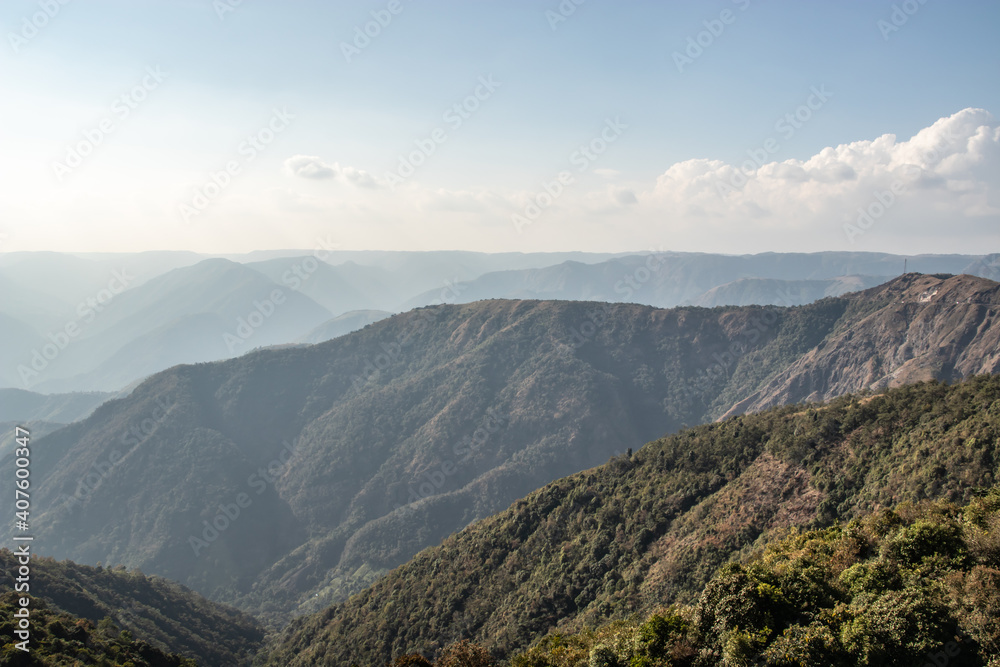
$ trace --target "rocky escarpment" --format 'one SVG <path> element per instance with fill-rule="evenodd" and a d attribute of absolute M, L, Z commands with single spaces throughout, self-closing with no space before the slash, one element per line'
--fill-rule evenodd
<path fill-rule="evenodd" d="M 955 381 L 977 374 L 1000 372 L 1000 285 L 992 281 L 967 275 L 953 276 L 908 274 L 885 285 L 844 297 L 851 301 L 844 326 L 833 332 L 817 347 L 805 354 L 751 395 L 732 406 L 723 417 L 805 400 L 824 400 L 847 393 L 895 386 L 930 379 Z"/>

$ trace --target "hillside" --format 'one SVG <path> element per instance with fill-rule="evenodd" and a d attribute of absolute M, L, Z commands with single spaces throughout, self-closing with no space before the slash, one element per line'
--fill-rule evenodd
<path fill-rule="evenodd" d="M 115 625 L 110 619 L 102 619 L 99 624 L 50 608 L 43 599 L 29 596 L 32 622 L 32 633 L 27 653 L 16 647 L 14 614 L 19 608 L 19 595 L 6 590 L 0 597 L 0 631 L 5 639 L 12 639 L 0 647 L 0 664 L 15 667 L 37 667 L 95 665 L 106 667 L 196 667 L 197 662 L 179 655 L 167 653 Z"/>
<path fill-rule="evenodd" d="M 392 568 L 472 522 L 490 515 L 551 481 L 594 466 L 665 433 L 716 418 L 845 331 L 899 321 L 898 305 L 876 290 L 870 297 L 832 298 L 797 308 L 683 308 L 663 310 L 638 305 L 567 302 L 495 301 L 413 310 L 320 345 L 259 351 L 225 362 L 176 367 L 150 378 L 126 398 L 105 403 L 87 419 L 39 439 L 35 457 L 43 553 L 80 562 L 119 564 L 174 579 L 208 596 L 264 615 L 275 624 L 294 611 L 315 611 L 366 586 Z M 930 302 L 905 305 L 922 332 L 944 346 L 939 378 L 950 381 L 998 368 L 985 349 L 997 334 L 995 307 L 971 302 L 947 307 Z M 809 383 L 791 384 L 784 400 L 791 403 L 831 388 L 857 389 L 893 371 L 895 347 L 855 362 L 817 370 Z M 995 300 L 999 285 L 961 276 L 926 278 L 943 291 Z M 954 315 L 964 311 L 973 329 L 953 329 Z M 905 277 L 894 282 L 900 290 L 918 278 Z"/>
<path fill-rule="evenodd" d="M 264 634 L 258 623 L 241 612 L 212 602 L 173 582 L 157 577 L 147 577 L 141 571 L 88 566 L 36 556 L 31 563 L 31 592 L 54 610 L 87 620 L 96 626 L 107 617 L 123 630 L 127 630 L 159 649 L 184 656 L 206 666 L 247 664 L 262 642 Z M 13 582 L 8 573 L 16 571 L 17 559 L 8 549 L 1 549 L 0 554 L 3 574 L 0 581 L 5 589 L 13 590 Z"/>
<path fill-rule="evenodd" d="M 122 568 L 108 569 L 35 557 L 31 563 L 31 592 L 36 600 L 44 601 L 53 613 L 61 612 L 90 622 L 92 626 L 99 626 L 106 617 L 122 630 L 127 630 L 163 652 L 178 654 L 197 661 L 200 666 L 246 665 L 263 640 L 263 631 L 253 619 L 233 609 L 211 602 L 173 582 Z M 3 548 L 0 552 L 0 584 L 6 590 L 13 590 L 12 573 L 17 571 L 17 559 L 11 551 Z"/>
<path fill-rule="evenodd" d="M 113 393 L 93 392 L 47 395 L 16 389 L 0 389 L 0 422 L 13 421 L 45 421 L 65 424 L 85 418 L 99 405 L 113 396 Z"/>
<path fill-rule="evenodd" d="M 7 344 L 0 352 L 0 385 L 51 393 L 78 391 L 117 391 L 172 365 L 226 359 L 255 348 L 321 340 L 324 331 L 310 332 L 336 315 L 374 309 L 393 312 L 442 303 L 465 303 L 494 298 L 631 302 L 660 307 L 738 305 L 800 305 L 885 282 L 899 274 L 905 258 L 890 254 L 840 252 L 739 255 L 663 252 L 616 255 L 589 253 L 514 253 L 335 251 L 274 251 L 212 258 L 186 252 L 109 253 L 71 254 L 44 252 L 5 253 L 0 258 L 0 328 Z M 924 255 L 906 258 L 911 269 L 926 273 L 947 272 L 997 278 L 997 255 Z M 274 314 L 265 302 L 276 289 L 286 298 Z M 239 321 L 264 315 L 258 326 L 248 327 Z M 339 334 L 351 329 L 346 326 L 330 325 Z"/>
<path fill-rule="evenodd" d="M 259 346 L 292 341 L 330 317 L 330 312 L 304 295 L 275 283 L 253 269 L 222 259 L 208 259 L 194 265 L 175 269 L 122 292 L 98 310 L 96 306 L 78 321 L 80 332 L 48 366 L 31 378 L 28 386 L 43 391 L 117 390 L 135 380 L 176 364 L 222 359 L 240 354 Z"/>
<path fill-rule="evenodd" d="M 297 665 L 350 664 L 380 665 L 406 652 L 432 655 L 455 639 L 472 639 L 502 658 L 524 649 L 548 633 L 575 632 L 634 614 L 645 615 L 673 603 L 693 603 L 719 567 L 732 557 L 788 527 L 847 522 L 898 503 L 935 499 L 963 503 L 971 499 L 975 488 L 996 485 L 1000 471 L 1000 376 L 982 376 L 954 386 L 931 383 L 905 386 L 880 394 L 841 397 L 825 405 L 788 406 L 698 427 L 652 442 L 633 454 L 555 482 L 423 552 L 347 602 L 293 623 L 267 655 L 267 664 Z"/>
<path fill-rule="evenodd" d="M 39 291 L 5 274 L 0 267 L 0 312 L 13 320 L 19 321 L 22 326 L 37 331 L 62 324 L 59 320 L 61 315 L 72 311 L 72 306 L 64 300 Z M 3 322 L 5 326 L 9 326 L 10 322 Z"/>
<path fill-rule="evenodd" d="M 35 329 L 26 323 L 0 311 L 0 329 L 3 333 L 4 344 L 0 349 L 0 383 L 4 386 L 23 386 L 21 377 L 18 371 L 18 365 L 25 363 L 24 351 L 36 348 L 44 344 L 44 340 Z"/>
<path fill-rule="evenodd" d="M 245 265 L 272 279 L 277 285 L 296 290 L 323 306 L 333 315 L 337 316 L 353 311 L 369 309 L 386 309 L 394 307 L 401 298 L 399 294 L 400 286 L 392 274 L 382 268 L 363 266 L 350 261 L 336 267 L 313 257 L 284 258 L 250 263 Z"/>
<path fill-rule="evenodd" d="M 306 334 L 299 338 L 297 342 L 313 344 L 325 342 L 334 338 L 356 331 L 376 322 L 391 316 L 391 312 L 375 310 L 348 311 L 321 324 Z"/>
<path fill-rule="evenodd" d="M 796 400 L 822 400 L 848 392 L 931 379 L 955 379 L 981 373 L 1000 372 L 1000 328 L 994 325 L 1000 303 L 1000 294 L 994 281 L 966 276 L 956 278 L 909 274 L 898 279 L 860 294 L 846 295 L 849 306 L 847 312 L 855 324 L 835 330 L 817 348 L 802 356 L 744 400 L 736 402 L 726 415 L 758 410 Z M 956 344 L 963 350 L 956 354 Z"/>
<path fill-rule="evenodd" d="M 53 422 L 37 421 L 18 421 L 4 422 L 0 421 L 0 462 L 13 454 L 13 450 L 17 447 L 16 436 L 18 426 L 28 429 L 35 437 L 42 437 L 63 428 L 65 424 Z"/>
<path fill-rule="evenodd" d="M 512 667 L 573 667 L 604 658 L 603 664 L 701 666 L 744 664 L 799 665 L 822 667 L 906 667 L 923 664 L 1000 667 L 1000 486 L 964 507 L 949 503 L 904 504 L 840 526 L 801 533 L 797 531 L 754 554 L 748 562 L 724 567 L 705 587 L 695 604 L 666 609 L 640 622 L 631 619 L 610 624 L 593 631 L 549 636 L 511 661 Z"/>

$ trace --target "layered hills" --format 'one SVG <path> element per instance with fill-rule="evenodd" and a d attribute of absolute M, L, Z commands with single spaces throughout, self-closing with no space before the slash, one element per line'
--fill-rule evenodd
<path fill-rule="evenodd" d="M 754 255 L 723 255 L 694 253 L 656 252 L 616 257 L 597 263 L 567 261 L 551 266 L 517 270 L 493 271 L 458 284 L 452 301 L 462 303 L 493 298 L 524 299 L 567 299 L 612 302 L 634 302 L 666 308 L 684 305 L 716 306 L 727 305 L 802 305 L 826 296 L 834 296 L 875 286 L 900 275 L 906 265 L 913 272 L 964 274 L 990 278 L 997 270 L 997 256 L 926 255 L 905 259 L 900 256 L 880 253 L 825 252 L 819 253 L 765 253 Z M 412 298 L 404 306 L 414 307 L 434 302 L 441 289 L 437 288 Z"/>
<path fill-rule="evenodd" d="M 127 566 L 174 579 L 210 597 L 263 613 L 276 624 L 296 612 L 320 609 L 370 585 L 383 574 L 474 521 L 487 517 L 548 483 L 602 463 L 658 436 L 742 410 L 745 401 L 796 402 L 926 377 L 954 381 L 977 373 L 996 373 L 998 284 L 978 278 L 907 275 L 882 288 L 796 307 L 654 308 L 632 304 L 501 300 L 415 309 L 319 345 L 260 350 L 229 361 L 176 367 L 150 377 L 127 397 L 105 403 L 86 419 L 38 439 L 34 461 L 39 550 L 60 558 Z M 764 468 L 794 492 L 801 474 L 780 461 L 754 456 L 744 463 Z M 872 336 L 867 354 L 850 356 L 852 340 L 867 340 L 868 332 L 892 332 Z M 922 375 L 898 369 L 930 354 L 937 362 L 920 366 Z M 719 484 L 735 462 L 712 461 Z M 898 354 L 899 340 L 910 341 L 910 356 Z M 813 497 L 802 487 L 805 516 Z M 681 548 L 677 571 L 686 571 Z"/>
<path fill-rule="evenodd" d="M 734 256 L 695 253 L 653 252 L 618 255 L 589 253 L 337 252 L 326 240 L 315 251 L 276 251 L 219 257 L 167 252 L 105 254 L 7 253 L 0 257 L 0 326 L 6 343 L 0 351 L 0 386 L 52 393 L 79 391 L 122 391 L 149 375 L 175 364 L 227 359 L 257 347 L 316 342 L 347 333 L 380 316 L 370 311 L 398 312 L 432 304 L 463 303 L 494 298 L 634 302 L 664 308 L 679 306 L 764 305 L 795 306 L 873 286 L 898 276 L 904 265 L 923 273 L 948 272 L 997 278 L 997 255 L 923 255 L 909 258 L 881 253 L 770 253 Z M 279 291 L 281 318 L 271 317 L 275 305 L 267 302 Z"/>

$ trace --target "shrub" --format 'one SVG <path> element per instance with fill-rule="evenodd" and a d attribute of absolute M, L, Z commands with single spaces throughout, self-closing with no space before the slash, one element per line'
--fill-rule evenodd
<path fill-rule="evenodd" d="M 954 556 L 962 559 L 965 551 L 961 530 L 958 525 L 927 520 L 919 520 L 911 525 L 900 528 L 894 537 L 887 543 L 885 551 L 889 557 L 904 564 L 918 565 L 927 557 L 938 555 Z"/>
<path fill-rule="evenodd" d="M 879 594 L 891 590 L 902 588 L 902 580 L 900 576 L 898 567 L 881 558 L 877 560 L 858 563 L 845 570 L 840 576 L 840 581 L 847 589 L 852 597 L 865 593 Z"/>
<path fill-rule="evenodd" d="M 603 644 L 597 644 L 591 650 L 589 658 L 588 667 L 622 667 L 621 662 L 613 650 L 609 647 Z"/>
<path fill-rule="evenodd" d="M 436 663 L 436 667 L 494 667 L 496 663 L 488 651 L 483 647 L 468 640 L 463 640 L 452 644 L 443 650 Z"/>

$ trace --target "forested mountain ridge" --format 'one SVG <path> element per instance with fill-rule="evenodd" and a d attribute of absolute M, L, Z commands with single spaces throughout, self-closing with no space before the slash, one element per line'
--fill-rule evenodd
<path fill-rule="evenodd" d="M 61 393 L 84 390 L 123 391 L 137 381 L 175 364 L 227 359 L 256 347 L 326 340 L 322 322 L 335 318 L 328 326 L 337 334 L 363 326 L 365 317 L 335 320 L 348 311 L 373 309 L 396 312 L 432 304 L 463 303 L 493 298 L 635 302 L 657 307 L 743 305 L 801 305 L 892 280 L 907 262 L 912 270 L 927 273 L 964 273 L 994 279 L 1000 277 L 998 255 L 921 255 L 908 257 L 866 252 L 770 253 L 751 255 L 663 252 L 621 254 L 591 253 L 340 252 L 324 241 L 322 250 L 271 251 L 221 257 L 173 252 L 73 254 L 45 252 L 16 252 L 0 255 L 0 325 L 6 345 L 0 348 L 0 382 L 1 386 Z M 236 331 L 249 332 L 239 321 L 262 316 L 248 345 Z M 281 318 L 268 317 L 273 305 L 280 305 Z M 267 304 L 277 289 L 282 303 Z"/>
<path fill-rule="evenodd" d="M 674 603 L 692 603 L 724 562 L 791 527 L 820 526 L 864 516 L 899 503 L 936 499 L 964 503 L 1000 478 L 1000 376 L 981 376 L 953 386 L 936 383 L 909 385 L 878 394 L 847 395 L 824 405 L 787 406 L 690 429 L 648 444 L 630 457 L 620 456 L 602 466 L 556 481 L 423 553 L 346 602 L 293 622 L 261 662 L 281 665 L 387 664 L 396 656 L 416 652 L 432 657 L 446 645 L 463 638 L 480 643 L 501 659 L 524 649 L 548 633 L 575 632 L 634 614 L 645 615 Z"/>
<path fill-rule="evenodd" d="M 512 667 L 581 667 L 586 664 L 691 667 L 747 664 L 816 667 L 908 667 L 912 665 L 999 667 L 1000 661 L 1000 486 L 963 507 L 947 502 L 904 503 L 828 529 L 795 531 L 755 552 L 747 562 L 725 566 L 707 583 L 696 603 L 659 610 L 643 620 L 620 620 L 595 630 L 565 635 L 553 634 L 510 661 Z"/>
<path fill-rule="evenodd" d="M 838 336 L 886 321 L 897 329 L 935 335 L 946 361 L 934 377 L 955 381 L 970 372 L 996 372 L 987 343 L 997 337 L 996 307 L 968 301 L 995 299 L 998 285 L 972 277 L 907 276 L 891 283 L 906 292 L 916 280 L 951 295 L 967 294 L 965 304 L 947 306 L 931 301 L 905 305 L 915 316 L 901 319 L 894 298 L 877 291 L 827 299 L 801 307 L 654 308 L 636 305 L 501 300 L 417 309 L 319 345 L 259 351 L 225 362 L 176 367 L 151 377 L 127 397 L 104 404 L 87 419 L 37 440 L 39 539 L 43 553 L 90 563 L 122 564 L 182 582 L 204 594 L 265 615 L 276 625 L 292 611 L 312 611 L 343 598 L 469 523 L 488 516 L 551 481 L 597 464 L 661 435 L 720 416 Z M 858 389 L 894 371 L 894 347 L 847 365 L 824 367 L 822 357 L 783 392 L 790 403 L 838 387 Z M 951 327 L 957 312 L 970 327 Z"/>
<path fill-rule="evenodd" d="M 264 640 L 264 630 L 254 619 L 236 610 L 210 601 L 176 583 L 157 577 L 147 577 L 141 571 L 87 566 L 45 557 L 35 557 L 31 560 L 30 591 L 32 595 L 33 653 L 51 659 L 62 645 L 76 636 L 86 644 L 85 636 L 96 632 L 107 639 L 118 639 L 121 630 L 166 653 L 176 654 L 204 666 L 247 665 Z M 5 590 L 14 591 L 12 572 L 17 572 L 18 558 L 10 551 L 3 548 L 0 552 L 0 584 Z M 54 616 L 64 614 L 73 617 L 71 624 L 62 619 L 60 628 L 52 628 L 50 623 L 42 622 L 37 613 L 41 601 Z M 48 624 L 51 640 L 44 641 L 39 629 Z M 123 649 L 121 664 L 125 664 L 128 651 Z M 57 664 L 47 662 L 26 664 Z"/>
<path fill-rule="evenodd" d="M 12 640 L 0 646 L 0 664 L 15 667 L 56 667 L 84 665 L 100 665 L 104 667 L 197 667 L 197 661 L 175 654 L 167 653 L 117 626 L 107 617 L 96 625 L 90 621 L 52 608 L 41 598 L 29 596 L 32 619 L 34 626 L 26 651 L 18 647 L 15 634 L 16 620 L 14 615 L 20 608 L 20 595 L 6 590 L 0 597 L 0 633 Z"/>

